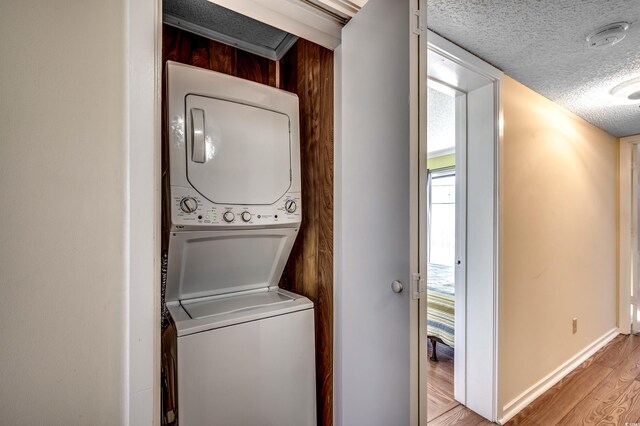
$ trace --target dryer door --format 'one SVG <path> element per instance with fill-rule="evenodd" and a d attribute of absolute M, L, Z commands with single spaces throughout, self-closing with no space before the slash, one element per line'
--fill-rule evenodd
<path fill-rule="evenodd" d="M 186 151 L 187 177 L 192 186 L 204 197 L 212 202 L 221 204 L 268 205 L 275 203 L 286 193 L 291 184 L 290 116 L 266 109 L 226 100 L 195 95 L 186 95 L 187 142 Z"/>

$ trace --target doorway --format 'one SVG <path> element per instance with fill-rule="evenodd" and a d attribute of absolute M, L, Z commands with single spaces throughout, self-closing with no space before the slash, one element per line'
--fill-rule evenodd
<path fill-rule="evenodd" d="M 459 304 L 465 293 L 464 272 L 464 233 L 465 215 L 464 147 L 466 143 L 466 98 L 464 93 L 431 79 L 428 82 L 427 120 L 428 128 L 426 192 L 427 202 L 427 337 L 429 353 L 427 387 L 427 421 L 434 420 L 459 404 L 454 397 L 456 355 L 460 363 L 464 363 L 462 351 L 455 352 L 456 340 L 464 341 L 464 306 Z"/>
<path fill-rule="evenodd" d="M 498 193 L 498 167 L 500 132 L 500 118 L 499 88 L 502 75 L 500 71 L 448 41 L 427 30 L 427 41 L 419 51 L 426 57 L 425 72 L 421 77 L 423 114 L 420 124 L 422 166 L 420 197 L 425 198 L 420 203 L 420 267 L 426 282 L 426 297 L 419 304 L 421 399 L 420 424 L 450 422 L 448 415 L 470 410 L 493 422 L 499 417 L 497 368 L 498 356 Z M 447 120 L 439 116 L 438 109 L 449 111 Z M 442 140 L 449 140 L 448 148 L 438 147 Z M 439 120 L 444 120 L 439 129 L 432 127 Z"/>
<path fill-rule="evenodd" d="M 619 183 L 620 187 L 619 214 L 619 246 L 620 250 L 619 273 L 619 294 L 618 325 L 620 333 L 627 334 L 631 333 L 636 334 L 640 332 L 640 278 L 639 265 L 640 261 L 639 250 L 640 245 L 638 235 L 640 203 L 639 191 L 640 189 L 638 167 L 640 159 L 640 135 L 620 138 L 619 167 Z"/>

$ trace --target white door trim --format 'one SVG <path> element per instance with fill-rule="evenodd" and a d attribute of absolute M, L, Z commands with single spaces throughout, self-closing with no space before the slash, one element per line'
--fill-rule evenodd
<path fill-rule="evenodd" d="M 126 94 L 127 98 L 127 182 L 128 188 L 127 227 L 126 328 L 126 380 L 123 399 L 125 404 L 125 425 L 160 425 L 160 248 L 161 196 L 160 170 L 161 154 L 161 50 L 162 4 L 160 0 L 130 1 L 128 3 L 128 25 L 126 37 L 128 45 Z"/>
<path fill-rule="evenodd" d="M 433 51 L 442 55 L 463 66 L 468 69 L 473 71 L 491 80 L 498 81 L 502 80 L 504 73 L 496 68 L 444 38 L 433 32 L 428 29 L 428 48 Z"/>
<path fill-rule="evenodd" d="M 423 180 L 426 180 L 426 159 L 421 158 L 421 153 L 426 151 L 426 104 L 422 105 L 422 99 L 426 99 L 426 83 L 421 85 L 421 80 L 426 77 L 426 55 L 420 55 L 421 49 L 426 49 L 426 33 L 423 37 L 421 28 L 426 27 L 426 3 L 422 0 L 411 0 L 409 6 L 409 22 L 413 23 L 408 32 L 410 55 L 410 82 L 409 89 L 410 111 L 410 171 L 410 204 L 409 208 L 410 232 L 410 258 L 409 263 L 410 271 L 424 274 L 422 278 L 426 280 L 426 271 L 422 271 L 420 265 L 424 265 L 423 259 L 427 259 L 424 241 L 420 236 L 423 230 L 419 220 L 426 209 L 424 197 L 420 195 L 424 188 Z M 410 283 L 411 299 L 409 308 L 410 322 L 410 360 L 409 364 L 410 384 L 410 425 L 417 425 L 426 422 L 426 392 L 420 391 L 427 389 L 426 370 L 420 368 L 421 358 L 427 356 L 420 348 L 426 348 L 426 334 L 420 332 L 422 321 L 426 321 L 420 309 L 420 298 L 427 297 L 418 280 L 417 287 L 415 282 Z M 418 291 L 418 299 L 415 298 L 414 289 Z M 416 279 L 414 274 L 411 279 Z"/>

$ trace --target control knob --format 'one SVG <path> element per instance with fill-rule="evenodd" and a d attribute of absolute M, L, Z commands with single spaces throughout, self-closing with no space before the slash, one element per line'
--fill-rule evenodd
<path fill-rule="evenodd" d="M 253 216 L 249 213 L 251 212 L 246 211 L 242 212 L 241 217 L 244 222 L 249 222 L 251 220 L 251 216 Z"/>
<path fill-rule="evenodd" d="M 297 207 L 296 202 L 293 200 L 287 200 L 285 203 L 285 210 L 289 213 L 293 213 L 296 211 Z"/>
<path fill-rule="evenodd" d="M 192 213 L 196 211 L 198 204 L 196 199 L 192 197 L 185 197 L 181 199 L 180 203 L 180 207 L 183 212 L 188 213 Z"/>
<path fill-rule="evenodd" d="M 231 211 L 226 211 L 223 215 L 223 219 L 227 222 L 229 223 L 234 221 L 235 217 L 234 213 Z"/>

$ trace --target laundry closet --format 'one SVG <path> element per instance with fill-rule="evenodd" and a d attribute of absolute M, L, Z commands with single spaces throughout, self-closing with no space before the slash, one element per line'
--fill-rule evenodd
<path fill-rule="evenodd" d="M 179 2 L 165 1 L 162 34 L 163 89 L 163 214 L 162 247 L 163 253 L 162 418 L 164 424 L 253 424 L 258 417 L 266 424 L 332 424 L 333 258 L 333 51 L 203 0 L 180 6 Z"/>

